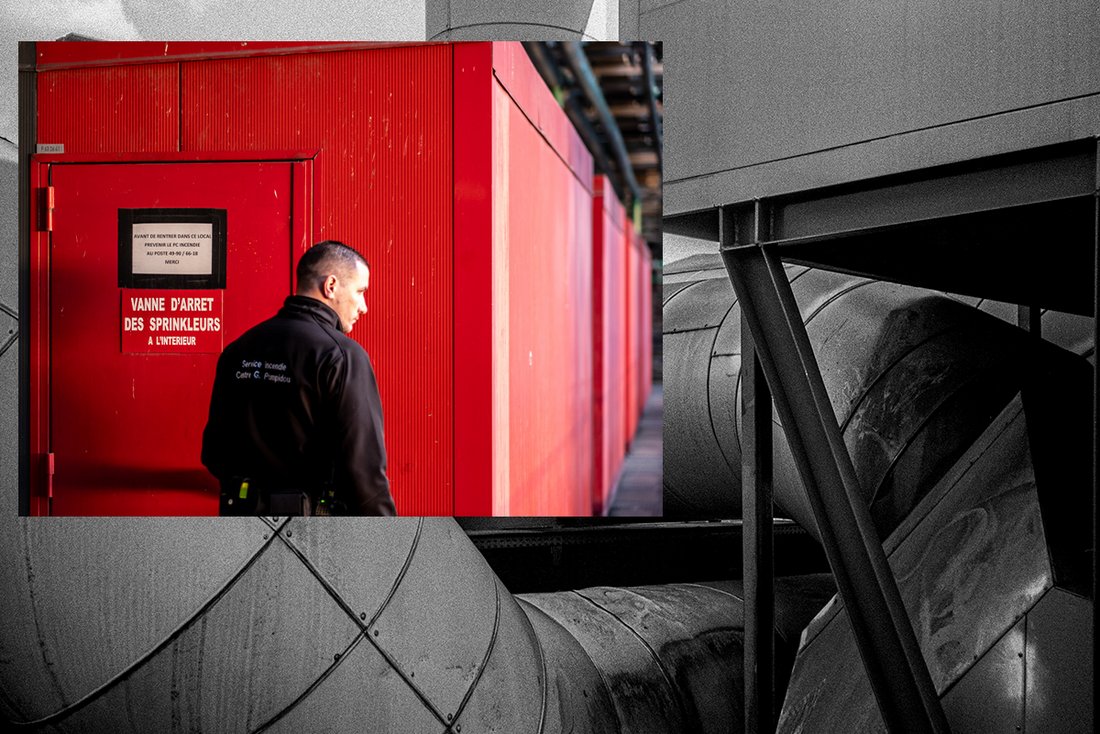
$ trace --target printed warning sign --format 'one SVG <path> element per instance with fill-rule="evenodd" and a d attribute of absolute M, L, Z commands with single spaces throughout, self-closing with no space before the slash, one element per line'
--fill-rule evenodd
<path fill-rule="evenodd" d="M 223 346 L 223 291 L 125 289 L 121 290 L 121 352 L 126 353 L 220 353 Z"/>
<path fill-rule="evenodd" d="M 227 213 L 225 209 L 201 208 L 150 208 L 138 209 L 118 208 L 118 288 L 173 289 L 224 289 L 226 285 Z"/>
<path fill-rule="evenodd" d="M 131 237 L 132 244 L 131 272 L 136 275 L 208 275 L 212 273 L 214 243 L 213 224 L 206 222 L 189 223 L 181 222 L 167 222 L 145 223 L 133 222 Z"/>

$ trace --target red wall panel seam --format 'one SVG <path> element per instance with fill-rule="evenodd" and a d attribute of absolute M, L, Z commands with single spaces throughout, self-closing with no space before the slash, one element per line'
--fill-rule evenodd
<path fill-rule="evenodd" d="M 573 168 L 571 163 L 563 157 L 561 153 L 548 137 L 544 133 L 537 123 L 531 119 L 527 112 L 519 102 L 511 93 L 507 85 L 502 82 L 494 69 L 493 76 L 493 80 L 503 91 L 540 137 L 545 141 L 547 145 L 562 162 L 574 177 L 585 189 L 591 195 L 592 193 L 591 188 L 586 180 L 579 175 Z"/>
<path fill-rule="evenodd" d="M 292 41 L 251 42 L 251 48 L 242 48 L 242 42 L 224 41 L 128 42 L 124 44 L 110 41 L 89 41 L 77 43 L 62 41 L 58 42 L 39 42 L 36 71 L 63 71 L 150 64 L 298 55 L 310 55 L 348 51 L 376 50 L 444 44 L 444 42 L 423 42 L 401 41 L 388 42 Z M 194 50 L 183 52 L 168 52 L 171 46 Z M 131 55 L 108 56 L 120 48 Z M 156 54 L 155 49 L 163 49 L 162 53 Z"/>

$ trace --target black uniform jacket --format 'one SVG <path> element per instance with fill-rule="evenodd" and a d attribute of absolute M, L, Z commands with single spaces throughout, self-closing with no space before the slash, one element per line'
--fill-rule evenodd
<path fill-rule="evenodd" d="M 321 490 L 331 488 L 350 514 L 395 515 L 387 477 L 382 412 L 375 375 L 367 353 L 359 344 L 340 331 L 338 314 L 318 299 L 290 295 L 277 315 L 255 326 L 225 348 L 218 361 L 207 426 L 203 434 L 202 463 L 223 482 L 246 477 L 269 491 L 301 490 L 315 499 Z"/>

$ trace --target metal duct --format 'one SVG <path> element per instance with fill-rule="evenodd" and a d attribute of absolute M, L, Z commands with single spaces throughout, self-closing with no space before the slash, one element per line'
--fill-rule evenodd
<path fill-rule="evenodd" d="M 598 135 L 581 108 L 580 93 L 572 86 L 567 92 L 557 63 L 547 51 L 544 42 L 524 42 L 524 47 L 536 67 L 561 105 L 591 154 L 599 170 L 610 173 L 613 169 Z M 621 190 L 618 195 L 622 198 Z"/>
<path fill-rule="evenodd" d="M 1056 380 L 1080 372 L 1084 361 L 1050 343 L 1031 340 L 1025 332 L 963 302 L 921 289 L 789 265 L 787 271 L 848 449 L 880 535 L 886 536 L 1017 392 L 1032 380 Z M 740 517 L 740 315 L 732 289 L 716 257 L 706 256 L 678 268 L 674 263 L 665 271 L 664 336 L 667 354 L 665 454 L 666 516 Z M 786 513 L 812 532 L 817 532 L 780 425 L 775 424 L 775 501 Z M 1048 313 L 1043 325 L 1069 345 L 1076 344 L 1077 318 Z"/>
<path fill-rule="evenodd" d="M 1091 611 L 1087 583 L 1068 589 L 1090 569 L 1089 484 L 1088 455 L 1066 451 L 1088 427 L 1088 413 L 1068 416 L 1044 414 L 1026 393 L 1009 404 L 883 544 L 952 731 L 1039 731 L 1082 732 L 1091 731 Z M 848 617 L 843 605 L 834 599 L 805 630 L 777 731 L 785 733 L 816 731 L 849 732 L 885 731 L 883 721 L 857 654 Z M 1054 483 L 1041 470 L 1041 454 L 1055 451 L 1072 468 Z M 1080 552 L 1068 556 L 1062 551 L 1076 545 Z"/>
<path fill-rule="evenodd" d="M 585 55 L 578 42 L 563 42 L 562 47 L 566 60 L 578 83 L 597 114 L 603 127 L 607 134 L 622 178 L 631 193 L 632 201 L 639 203 L 642 199 L 640 191 L 620 130 L 611 112 Z"/>
<path fill-rule="evenodd" d="M 0 532 L 4 594 L 0 599 L 0 714 L 20 728 L 38 731 L 187 731 L 646 732 L 718 731 L 739 719 L 740 651 L 743 632 L 740 590 L 732 584 L 599 588 L 515 597 L 505 589 L 452 518 L 350 519 L 338 522 L 274 518 L 65 520 L 26 523 L 6 514 Z M 787 587 L 788 613 L 777 631 L 780 646 L 793 651 L 798 631 L 831 591 L 828 580 L 812 577 Z"/>

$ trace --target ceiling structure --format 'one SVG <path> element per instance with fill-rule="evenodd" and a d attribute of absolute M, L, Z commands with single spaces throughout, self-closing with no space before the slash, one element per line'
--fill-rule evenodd
<path fill-rule="evenodd" d="M 597 170 L 608 175 L 620 197 L 630 210 L 634 201 L 640 202 L 641 231 L 658 261 L 661 255 L 663 99 L 662 44 L 641 42 L 539 42 L 525 44 L 532 59 L 574 124 L 593 155 Z"/>

